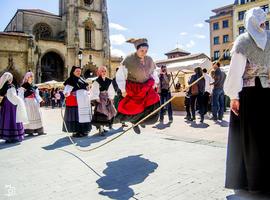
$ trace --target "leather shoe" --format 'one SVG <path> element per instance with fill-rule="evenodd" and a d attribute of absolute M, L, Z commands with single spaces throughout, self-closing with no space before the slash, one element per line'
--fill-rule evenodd
<path fill-rule="evenodd" d="M 141 132 L 140 128 L 138 127 L 140 126 L 136 126 L 134 127 L 133 128 L 133 129 L 136 134 L 140 134 Z"/>

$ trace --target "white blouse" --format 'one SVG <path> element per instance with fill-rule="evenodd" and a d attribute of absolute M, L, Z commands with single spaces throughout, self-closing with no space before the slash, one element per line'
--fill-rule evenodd
<path fill-rule="evenodd" d="M 121 65 L 115 75 L 117 84 L 122 93 L 126 91 L 126 82 L 128 74 L 128 71 L 126 67 L 122 65 L 122 67 Z M 159 82 L 159 78 L 157 70 L 154 70 L 152 74 L 151 73 L 151 77 L 154 79 L 155 83 L 156 88 Z"/>
<path fill-rule="evenodd" d="M 95 80 L 90 91 L 90 96 L 91 100 L 96 100 L 100 98 L 99 96 L 100 94 L 100 86 L 98 82 L 96 81 Z M 111 83 L 109 87 L 107 93 L 108 91 L 108 95 L 109 99 L 114 99 L 114 98 L 116 94 L 112 83 Z"/>
<path fill-rule="evenodd" d="M 247 60 L 247 59 L 243 54 L 239 53 L 233 52 L 230 64 L 229 71 L 224 84 L 224 91 L 226 95 L 230 97 L 230 99 L 239 99 L 239 92 L 242 90 L 243 86 L 243 75 L 245 71 Z"/>

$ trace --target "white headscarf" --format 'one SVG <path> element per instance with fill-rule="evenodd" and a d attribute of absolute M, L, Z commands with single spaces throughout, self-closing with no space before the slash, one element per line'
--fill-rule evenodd
<path fill-rule="evenodd" d="M 245 28 L 246 28 L 248 33 L 249 33 L 256 43 L 258 47 L 264 50 L 267 42 L 267 35 L 266 30 L 260 27 L 260 25 L 266 21 L 266 13 L 260 7 L 256 7 L 249 10 L 245 13 L 245 18 L 244 20 L 245 24 Z"/>
<path fill-rule="evenodd" d="M 7 72 L 6 72 L 1 76 L 0 81 L 0 90 L 2 88 L 7 81 L 12 81 L 13 79 L 13 75 L 11 73 Z"/>
<path fill-rule="evenodd" d="M 32 74 L 34 73 L 30 71 L 26 73 L 23 79 L 23 83 L 29 82 L 28 81 L 29 77 L 33 76 L 31 77 L 35 76 Z"/>

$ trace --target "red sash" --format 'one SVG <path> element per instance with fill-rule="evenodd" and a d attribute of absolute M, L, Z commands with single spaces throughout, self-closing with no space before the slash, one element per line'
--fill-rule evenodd
<path fill-rule="evenodd" d="M 32 94 L 24 98 L 35 98 L 35 93 Z"/>
<path fill-rule="evenodd" d="M 118 112 L 124 114 L 129 115 L 133 115 L 141 113 L 145 110 L 145 108 L 150 106 L 160 101 L 158 93 L 153 89 L 154 84 L 154 80 L 150 78 L 147 82 L 143 83 L 137 83 L 129 81 L 126 82 L 126 90 L 127 94 L 126 97 L 119 101 Z"/>
<path fill-rule="evenodd" d="M 67 98 L 66 96 L 66 106 L 78 106 L 77 102 L 76 95 L 73 91 Z"/>

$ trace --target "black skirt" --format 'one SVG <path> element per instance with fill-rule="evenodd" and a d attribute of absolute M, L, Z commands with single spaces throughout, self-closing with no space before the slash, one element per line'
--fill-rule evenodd
<path fill-rule="evenodd" d="M 138 114 L 134 115 L 126 115 L 121 113 L 117 113 L 116 117 L 115 118 L 114 123 L 130 122 L 134 124 L 135 124 L 145 117 L 151 113 L 155 110 L 159 108 L 160 104 L 160 102 L 159 102 L 147 107 L 144 111 Z M 154 124 L 158 121 L 159 117 L 159 112 L 156 113 L 140 124 L 147 125 Z"/>
<path fill-rule="evenodd" d="M 270 122 L 268 117 L 270 113 L 270 88 L 263 88 L 259 86 L 254 87 L 247 87 L 242 90 L 239 95 L 240 99 L 240 104 L 239 117 L 231 113 L 229 131 L 227 155 L 226 172 L 226 180 L 225 187 L 232 189 L 241 189 L 253 191 L 257 191 L 270 192 L 270 130 L 269 126 Z"/>
<path fill-rule="evenodd" d="M 66 124 L 68 130 L 66 131 L 64 124 L 63 123 L 62 131 L 66 132 L 77 133 L 88 133 L 90 130 L 91 132 L 91 124 L 90 122 L 84 123 L 79 123 L 79 119 L 78 108 L 77 106 L 72 107 L 68 106 L 66 106 L 64 117 L 64 120 Z"/>

